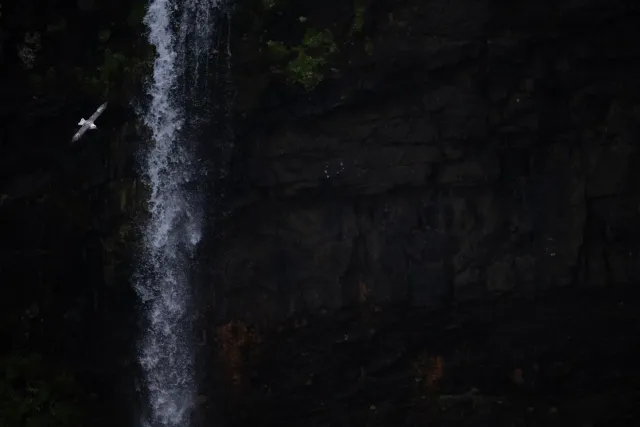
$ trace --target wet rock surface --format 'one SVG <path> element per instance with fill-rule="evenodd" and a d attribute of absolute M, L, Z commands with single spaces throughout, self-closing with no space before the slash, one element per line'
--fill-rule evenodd
<path fill-rule="evenodd" d="M 225 406 L 202 425 L 213 425 L 219 422 L 234 426 L 260 425 L 264 426 L 417 425 L 456 426 L 473 425 L 516 426 L 561 426 L 634 425 L 640 418 L 636 403 L 640 397 L 640 371 L 637 366 L 640 295 L 636 289 L 623 288 L 578 293 L 568 290 L 522 298 L 498 298 L 481 303 L 469 302 L 437 312 L 405 307 L 391 307 L 377 311 L 371 307 L 330 318 L 300 318 L 278 333 L 261 337 L 257 330 L 245 332 L 234 354 L 220 341 L 218 357 L 232 355 L 237 358 L 234 377 L 220 378 L 209 385 L 211 394 L 219 393 L 217 404 Z M 215 399 L 210 399 L 205 408 L 212 411 Z"/>
<path fill-rule="evenodd" d="M 215 316 L 251 320 L 285 318 L 299 311 L 334 310 L 356 302 L 360 283 L 366 286 L 370 299 L 379 303 L 408 301 L 417 306 L 435 305 L 450 299 L 463 300 L 503 291 L 524 292 L 573 284 L 589 287 L 635 283 L 639 280 L 638 209 L 640 200 L 635 169 L 640 101 L 638 88 L 637 7 L 628 2 L 591 2 L 519 7 L 476 1 L 473 7 L 443 2 L 381 4 L 374 8 L 374 54 L 354 64 L 354 73 L 323 82 L 313 94 L 285 97 L 281 91 L 265 97 L 264 108 L 238 126 L 237 150 L 230 174 L 228 237 L 210 261 L 215 292 Z"/>
<path fill-rule="evenodd" d="M 368 54 L 349 51 L 313 92 L 294 91 L 268 82 L 251 61 L 256 46 L 233 45 L 236 151 L 224 183 L 213 185 L 226 195 L 221 204 L 211 203 L 212 231 L 199 258 L 204 274 L 196 296 L 203 304 L 202 372 L 208 372 L 199 401 L 207 425 L 471 425 L 633 425 L 638 416 L 637 313 L 640 304 L 634 289 L 640 279 L 640 198 L 637 167 L 640 114 L 639 7 L 632 1 L 592 0 L 532 3 L 495 1 L 406 1 L 366 2 L 364 29 L 373 49 Z M 91 141 L 72 148 L 67 144 L 79 118 L 103 100 L 91 80 L 104 77 L 98 70 L 132 49 L 131 34 L 139 31 L 140 12 L 92 1 L 70 1 L 69 29 L 60 32 L 53 15 L 34 15 L 5 4 L 3 17 L 18 13 L 2 31 L 2 90 L 0 146 L 0 297 L 4 351 L 39 351 L 47 361 L 70 366 L 86 388 L 81 393 L 96 425 L 132 425 L 135 317 L 130 279 L 136 220 L 143 191 L 136 173 L 134 154 L 140 139 L 128 106 L 130 90 L 119 78 L 132 75 L 129 60 L 118 65 L 118 90 Z M 304 6 L 308 21 L 334 20 L 347 27 L 352 19 L 343 1 Z M 41 53 L 28 74 L 18 59 L 18 48 L 35 29 L 42 33 Z M 32 94 L 32 76 L 58 75 Z M 76 77 L 98 92 L 76 96 Z M 125 30 L 110 26 L 130 19 L 134 24 Z M 78 57 L 80 39 L 92 56 Z"/>

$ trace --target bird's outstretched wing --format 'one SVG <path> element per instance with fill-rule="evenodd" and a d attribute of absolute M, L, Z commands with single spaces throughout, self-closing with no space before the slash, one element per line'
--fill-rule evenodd
<path fill-rule="evenodd" d="M 107 106 L 107 102 L 104 102 L 103 104 L 98 107 L 98 108 L 94 113 L 88 120 L 89 122 L 94 123 L 95 121 L 106 108 Z"/>
<path fill-rule="evenodd" d="M 89 124 L 85 123 L 73 136 L 71 142 L 72 140 L 72 143 L 77 141 L 77 140 L 81 138 L 81 136 L 85 133 L 89 126 Z"/>

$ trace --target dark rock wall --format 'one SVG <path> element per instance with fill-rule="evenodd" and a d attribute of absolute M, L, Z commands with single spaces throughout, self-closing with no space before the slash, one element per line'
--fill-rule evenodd
<path fill-rule="evenodd" d="M 367 16 L 373 55 L 354 58 L 350 68 L 339 70 L 310 94 L 296 95 L 268 87 L 260 108 L 240 121 L 227 201 L 229 211 L 221 240 L 203 256 L 210 267 L 210 314 L 218 323 L 202 388 L 202 425 L 317 425 L 588 425 L 633 423 L 637 384 L 637 302 L 639 199 L 637 171 L 640 100 L 638 41 L 639 9 L 632 2 L 470 2 L 373 2 Z M 259 324 L 290 319 L 277 329 Z"/>
<path fill-rule="evenodd" d="M 207 312 L 219 323 L 238 318 L 247 322 L 280 321 L 297 313 L 330 312 L 360 303 L 382 306 L 396 301 L 422 307 L 506 292 L 525 292 L 557 287 L 603 287 L 636 283 L 640 276 L 639 252 L 638 127 L 640 111 L 639 7 L 632 1 L 614 0 L 534 2 L 409 0 L 366 2 L 365 29 L 372 44 L 370 54 L 347 56 L 312 93 L 289 92 L 267 82 L 259 90 L 242 82 L 260 79 L 236 32 L 233 58 L 238 106 L 236 124 L 236 149 L 227 180 L 214 189 L 226 196 L 212 208 L 218 220 L 201 258 L 207 270 L 203 283 Z M 139 12 L 101 2 L 66 2 L 45 19 L 32 8 L 3 4 L 2 47 L 0 157 L 0 301 L 5 348 L 42 352 L 49 360 L 76 368 L 88 389 L 101 391 L 92 404 L 109 406 L 130 399 L 121 389 L 133 393 L 131 343 L 135 335 L 134 298 L 130 283 L 135 221 L 142 195 L 133 157 L 139 140 L 130 109 L 132 66 L 119 55 L 139 27 Z M 106 96 L 111 100 L 108 115 L 101 116 L 101 130 L 76 148 L 67 145 L 78 119 Z M 41 46 L 32 69 L 26 71 L 18 56 L 26 32 L 41 31 Z M 346 7 L 327 14 L 329 2 L 305 11 L 311 19 L 352 19 Z M 57 31 L 55 15 L 70 10 L 67 31 Z M 91 74 L 114 62 L 120 64 L 114 74 Z M 130 408 L 129 401 L 116 416 L 121 422 Z M 92 423 L 115 424 L 108 416 Z M 135 25 L 117 29 L 130 18 Z"/>
<path fill-rule="evenodd" d="M 126 422 L 131 412 L 133 338 L 137 329 L 133 308 L 135 296 L 129 285 L 132 230 L 132 218 L 140 200 L 133 155 L 139 142 L 126 105 L 118 102 L 119 93 L 105 91 L 106 81 L 100 81 L 108 54 L 123 38 L 134 44 L 126 18 L 131 10 L 114 1 L 110 6 L 97 2 L 58 1 L 41 5 L 31 2 L 6 2 L 2 3 L 0 93 L 0 298 L 0 358 L 2 366 L 0 424 L 11 426 L 10 415 L 32 425 L 111 425 Z M 73 146 L 69 143 L 80 117 L 86 118 L 106 97 L 111 104 L 97 124 L 99 129 Z M 26 64 L 20 54 L 25 48 L 25 36 L 38 33 L 38 44 L 33 46 L 33 63 Z M 35 366 L 27 365 L 25 375 L 10 383 L 13 359 L 18 366 L 30 360 L 39 360 Z M 98 33 L 109 35 L 100 42 Z"/>
<path fill-rule="evenodd" d="M 229 193 L 233 210 L 227 234 L 213 263 L 217 316 L 255 320 L 280 319 L 296 312 L 334 310 L 364 299 L 376 305 L 399 300 L 422 306 L 498 292 L 534 290 L 560 286 L 605 286 L 634 283 L 639 277 L 637 161 L 640 111 L 638 6 L 630 2 L 558 2 L 521 5 L 508 2 L 429 2 L 380 3 L 372 13 L 373 55 L 359 63 L 340 80 L 325 82 L 311 95 L 288 99 L 269 93 L 263 109 L 239 129 L 237 156 L 230 172 L 236 179 Z"/>

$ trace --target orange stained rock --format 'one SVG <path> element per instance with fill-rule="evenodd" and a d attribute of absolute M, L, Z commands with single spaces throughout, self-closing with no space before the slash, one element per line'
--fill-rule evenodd
<path fill-rule="evenodd" d="M 523 372 L 521 368 L 518 368 L 514 369 L 511 375 L 511 378 L 515 384 L 520 385 L 522 385 L 524 382 Z"/>
<path fill-rule="evenodd" d="M 254 333 L 241 321 L 231 321 L 215 329 L 219 345 L 219 356 L 229 375 L 233 385 L 238 386 L 242 385 L 245 360 L 247 353 L 246 349 L 248 345 L 258 341 Z"/>
<path fill-rule="evenodd" d="M 427 374 L 427 383 L 428 387 L 433 388 L 437 388 L 441 379 L 443 378 L 444 374 L 444 362 L 442 356 L 429 357 L 429 366 Z"/>
<path fill-rule="evenodd" d="M 444 376 L 444 361 L 443 357 L 439 355 L 435 356 L 430 356 L 423 352 L 414 364 L 414 368 L 417 372 L 417 375 L 423 379 L 427 388 L 432 390 L 438 388 L 440 382 Z"/>
<path fill-rule="evenodd" d="M 366 303 L 369 292 L 369 290 L 366 285 L 363 281 L 359 281 L 358 286 L 358 299 L 359 303 L 363 304 Z"/>

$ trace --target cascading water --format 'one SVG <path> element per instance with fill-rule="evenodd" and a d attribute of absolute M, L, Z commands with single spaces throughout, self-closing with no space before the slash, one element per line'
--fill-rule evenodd
<path fill-rule="evenodd" d="M 135 286 L 143 306 L 143 326 L 139 344 L 139 360 L 144 378 L 144 403 L 142 426 L 147 427 L 188 427 L 196 390 L 192 320 L 194 313 L 191 279 L 193 275 L 194 253 L 202 235 L 204 214 L 201 197 L 196 184 L 204 169 L 198 158 L 197 134 L 208 104 L 208 65 L 214 49 L 215 11 L 219 6 L 217 0 L 151 0 L 144 21 L 148 28 L 149 40 L 156 50 L 157 55 L 147 93 L 149 100 L 141 118 L 150 132 L 151 137 L 143 152 L 142 172 L 149 190 L 148 205 L 149 216 L 142 230 L 142 245 Z"/>

